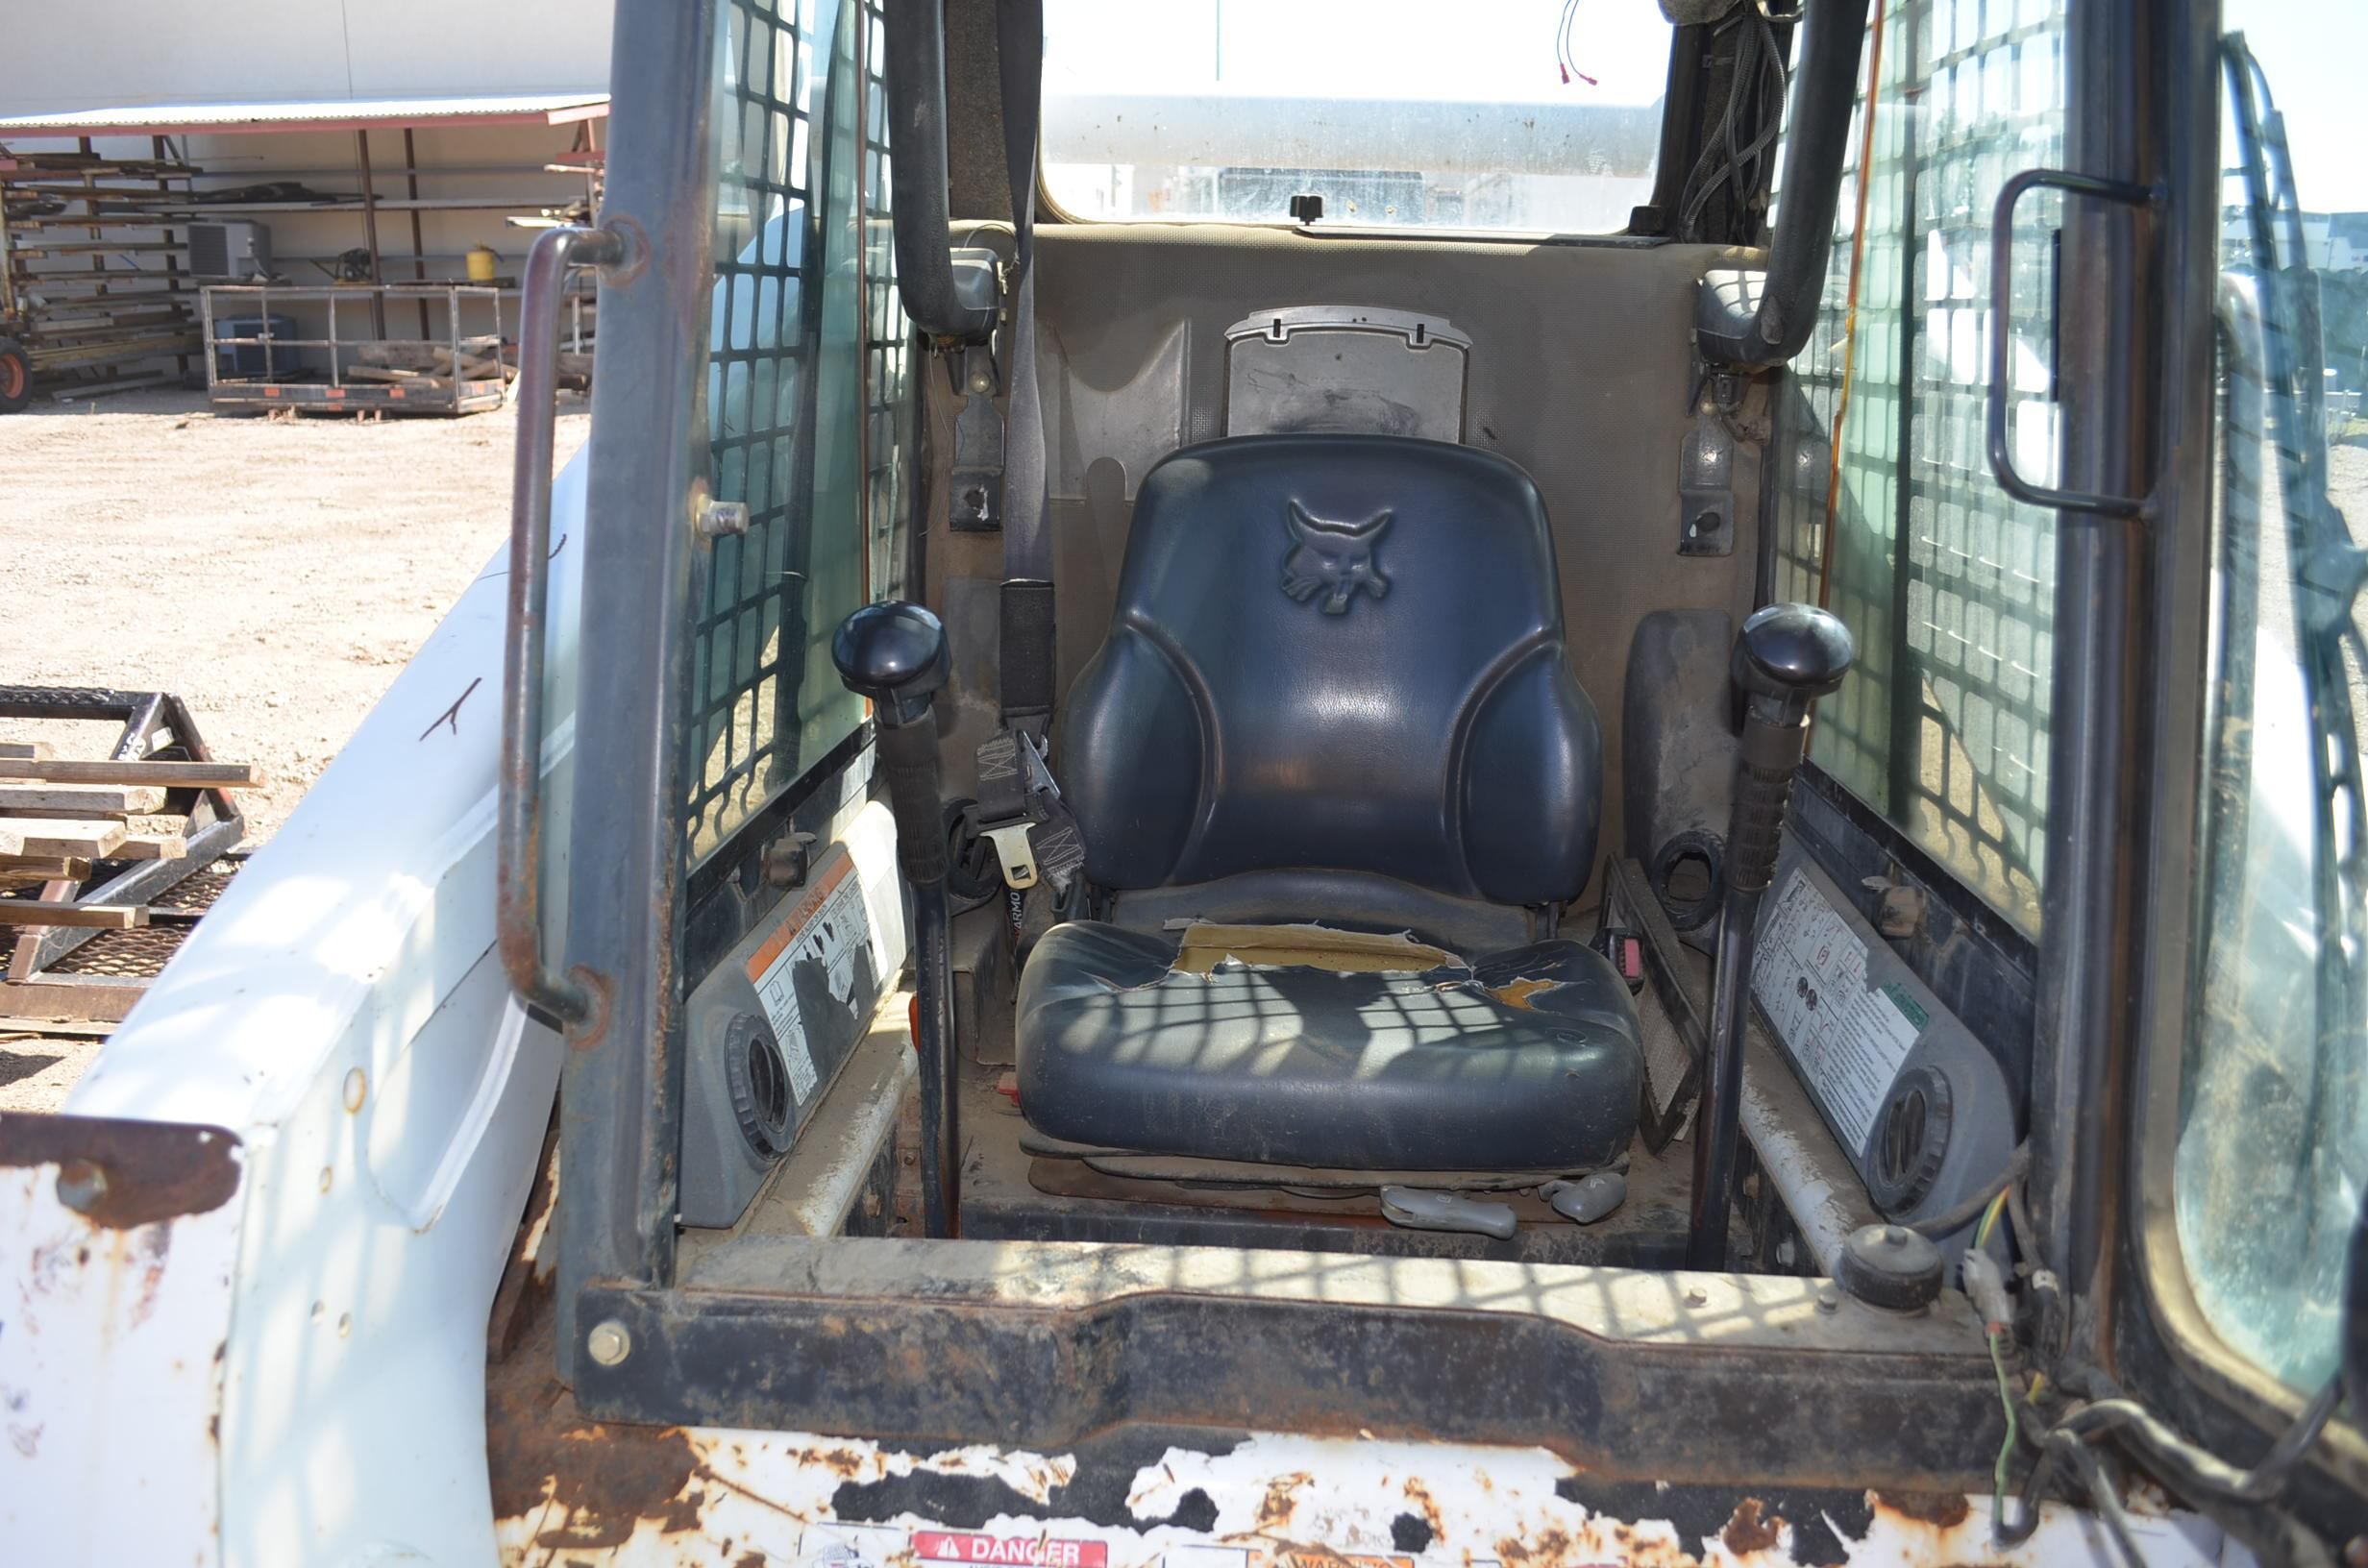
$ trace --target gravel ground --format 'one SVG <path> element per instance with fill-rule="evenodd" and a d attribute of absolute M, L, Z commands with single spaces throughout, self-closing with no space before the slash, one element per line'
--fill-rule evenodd
<path fill-rule="evenodd" d="M 514 417 L 506 410 L 452 420 L 419 417 L 370 424 L 327 417 L 289 422 L 213 416 L 200 393 L 156 390 L 63 405 L 44 401 L 0 422 L 0 682 L 164 690 L 181 694 L 216 757 L 261 766 L 269 787 L 242 794 L 253 845 L 269 837 L 506 534 Z M 87 1059 L 95 1041 L 0 1036 L 0 1110 L 54 1110 Z M 0 740 L 48 740 L 59 756 L 101 756 L 112 739 L 112 725 L 0 721 Z M 562 401 L 556 446 L 563 460 L 588 433 L 582 401 Z"/>

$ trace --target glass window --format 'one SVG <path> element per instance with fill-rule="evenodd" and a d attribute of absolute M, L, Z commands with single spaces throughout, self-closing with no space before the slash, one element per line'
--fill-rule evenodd
<path fill-rule="evenodd" d="M 1288 222 L 1294 195 L 1320 195 L 1326 224 L 1598 233 L 1625 229 L 1633 208 L 1651 199 L 1672 30 L 1652 0 L 1492 0 L 1482 6 L 1443 7 L 1432 0 L 1189 0 L 1155 6 L 1048 0 L 1043 136 L 1045 187 L 1051 202 L 1076 217 Z"/>
<path fill-rule="evenodd" d="M 2064 106 L 2063 0 L 1885 0 L 1879 81 L 1871 107 L 1862 83 L 1818 331 L 1785 380 L 1778 420 L 1775 597 L 1823 602 L 1851 627 L 1861 657 L 1843 691 L 1819 704 L 1811 749 L 1817 766 L 1886 816 L 2024 931 L 2036 933 L 2042 886 L 2055 576 L 2054 515 L 2010 500 L 1990 477 L 1984 449 L 1989 218 L 1999 185 L 2012 171 L 2061 162 Z M 2058 410 L 2052 392 L 2056 197 L 2038 192 L 2021 204 L 2016 233 L 2010 426 L 2024 474 L 2054 474 Z M 1858 160 L 1868 113 L 1875 123 L 1861 225 Z"/>
<path fill-rule="evenodd" d="M 2368 167 L 2357 159 L 2357 88 L 2347 63 L 2368 49 L 2368 12 L 2301 0 L 2230 0 L 2225 14 L 2219 420 L 2192 1016 L 2174 1168 L 2174 1211 L 2183 1258 L 2201 1309 L 2225 1340 L 2298 1389 L 2314 1390 L 2334 1371 L 2344 1257 L 2368 1175 L 2368 803 L 2363 803 L 2361 730 L 2368 696 L 2355 538 L 2368 519 Z"/>
<path fill-rule="evenodd" d="M 890 272 L 877 0 L 859 8 L 855 0 L 729 0 L 719 26 L 715 270 L 706 387 L 709 484 L 714 498 L 749 506 L 747 534 L 717 539 L 695 610 L 690 683 L 688 855 L 699 860 L 861 723 L 863 708 L 835 676 L 828 643 L 844 615 L 894 584 L 913 421 L 904 326 Z"/>

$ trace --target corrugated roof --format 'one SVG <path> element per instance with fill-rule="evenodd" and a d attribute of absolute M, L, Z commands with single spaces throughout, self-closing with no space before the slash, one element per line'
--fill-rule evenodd
<path fill-rule="evenodd" d="M 218 134 L 284 130 L 344 130 L 428 124 L 563 123 L 604 117 L 609 110 L 607 93 L 528 95 L 129 106 L 0 117 L 0 136 Z"/>

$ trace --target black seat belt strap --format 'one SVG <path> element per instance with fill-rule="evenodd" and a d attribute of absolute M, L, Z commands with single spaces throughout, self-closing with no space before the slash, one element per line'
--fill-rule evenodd
<path fill-rule="evenodd" d="M 1007 172 L 1013 210 L 1015 256 L 1003 467 L 1004 580 L 1000 589 L 999 728 L 977 750 L 979 821 L 996 850 L 1014 901 L 1016 930 L 1020 895 L 1041 878 L 1064 895 L 1083 859 L 1082 841 L 1043 759 L 1057 680 L 1053 551 L 1047 514 L 1047 454 L 1036 359 L 1033 227 L 1042 86 L 1043 0 L 1002 0 L 998 9 L 999 63 Z"/>
<path fill-rule="evenodd" d="M 999 708 L 1004 723 L 1041 734 L 1051 714 L 1056 679 L 1052 542 L 1047 519 L 1046 442 L 1037 374 L 1033 227 L 1042 87 L 1043 0 L 1001 0 L 998 7 L 999 67 L 1007 171 L 1013 209 L 1016 269 L 1004 464 L 1004 582 L 1001 588 Z"/>

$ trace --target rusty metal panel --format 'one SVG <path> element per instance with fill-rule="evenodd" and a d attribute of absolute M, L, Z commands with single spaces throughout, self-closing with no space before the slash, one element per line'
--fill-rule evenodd
<path fill-rule="evenodd" d="M 208 1568 L 218 1562 L 219 1409 L 240 1216 L 244 1153 L 236 1137 L 218 1128 L 75 1116 L 0 1115 L 0 1535 L 8 1561 L 48 1564 L 171 1562 Z"/>
<path fill-rule="evenodd" d="M 1817 1281 L 1448 1260 L 1088 1243 L 967 1243 L 748 1236 L 690 1266 L 671 1291 L 591 1284 L 578 1302 L 580 1328 L 605 1327 L 614 1355 L 576 1360 L 576 1392 L 590 1412 L 620 1421 L 838 1432 L 904 1442 L 982 1441 L 1062 1447 L 1126 1424 L 1305 1432 L 1548 1448 L 1593 1471 L 1631 1479 L 1668 1475 L 1809 1484 L 1966 1486 L 1988 1475 L 2003 1431 L 1993 1374 L 1966 1302 L 1953 1293 L 1924 1315 L 1889 1314 L 1820 1293 Z"/>
<path fill-rule="evenodd" d="M 2090 1516 L 2050 1504 L 2033 1538 L 2010 1552 L 1991 1546 L 1986 1495 L 1605 1481 L 1542 1450 L 1272 1434 L 1119 1431 L 1060 1453 L 981 1445 L 921 1449 L 792 1433 L 700 1428 L 621 1428 L 583 1421 L 561 1393 L 495 1420 L 497 1532 L 505 1564 L 699 1565 L 738 1568 L 1933 1568 L 1974 1563 L 2029 1568 L 2121 1568 Z M 2224 1541 L 2217 1526 L 2139 1499 L 2132 1529 L 2149 1568 L 2217 1568 Z"/>

